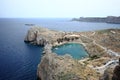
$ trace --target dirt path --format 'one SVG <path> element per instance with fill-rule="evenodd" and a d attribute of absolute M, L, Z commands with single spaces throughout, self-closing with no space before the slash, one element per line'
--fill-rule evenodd
<path fill-rule="evenodd" d="M 95 40 L 88 37 L 82 34 L 81 36 L 85 37 L 91 40 L 93 40 L 93 44 L 97 45 L 98 46 L 103 49 L 104 49 L 105 53 L 106 52 L 111 56 L 119 57 L 120 55 L 116 52 L 115 52 L 110 49 L 106 49 L 108 48 L 104 47 L 97 43 L 96 42 Z M 94 34 L 95 34 L 95 33 L 94 32 Z M 92 35 L 93 35 L 93 34 L 92 33 Z"/>
<path fill-rule="evenodd" d="M 104 65 L 99 67 L 95 67 L 91 66 L 90 67 L 96 70 L 96 71 L 101 73 L 102 75 L 106 69 L 111 65 L 113 64 L 114 66 L 117 65 L 118 61 L 119 60 L 114 60 L 112 59 L 109 61 Z M 96 42 L 95 40 L 88 37 L 84 35 L 80 35 L 87 38 L 93 40 L 93 44 L 97 45 L 98 46 L 103 49 L 105 49 L 103 50 L 109 54 L 109 55 L 117 57 L 120 56 L 119 54 L 115 52 L 110 49 L 108 49 L 105 47 L 104 47 L 97 43 Z M 95 35 L 95 31 L 94 33 L 91 35 Z"/>

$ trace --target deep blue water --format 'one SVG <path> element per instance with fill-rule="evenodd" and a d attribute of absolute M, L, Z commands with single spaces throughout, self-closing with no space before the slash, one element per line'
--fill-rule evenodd
<path fill-rule="evenodd" d="M 87 57 L 88 55 L 88 53 L 87 53 L 82 45 L 75 43 L 66 43 L 66 44 L 59 46 L 53 48 L 53 52 L 54 52 L 60 55 L 69 54 L 74 58 L 76 59 L 80 59 L 84 57 Z"/>
<path fill-rule="evenodd" d="M 5 18 L 7 19 L 0 19 L 0 80 L 36 80 L 36 74 L 37 66 L 40 61 L 42 52 L 42 47 L 35 46 L 27 44 L 24 43 L 24 38 L 27 32 L 27 31 L 30 27 L 31 26 L 26 26 L 23 24 L 35 24 L 46 27 L 51 29 L 65 31 L 86 31 L 95 30 L 111 28 L 120 28 L 120 24 L 115 24 L 99 23 L 95 23 L 77 22 L 72 22 L 68 20 L 70 19 L 14 19 L 9 19 Z"/>
<path fill-rule="evenodd" d="M 30 28 L 23 25 L 25 24 L 21 22 L 23 21 L 16 20 L 0 19 L 0 80 L 36 80 L 36 74 L 37 66 L 40 61 L 40 57 L 42 53 L 41 54 L 42 50 L 42 47 L 35 46 L 29 45 L 24 43 L 24 38 L 28 29 Z"/>

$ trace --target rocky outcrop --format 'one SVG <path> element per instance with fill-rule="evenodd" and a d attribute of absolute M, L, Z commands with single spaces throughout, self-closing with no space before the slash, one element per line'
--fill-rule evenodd
<path fill-rule="evenodd" d="M 40 33 L 41 29 L 42 29 L 43 32 L 43 28 L 32 27 L 34 28 L 29 29 L 24 41 L 27 42 L 34 44 L 41 45 L 43 45 L 47 43 L 46 38 L 41 34 Z"/>
<path fill-rule="evenodd" d="M 113 72 L 113 75 L 112 80 L 120 80 L 120 57 L 119 59 L 119 65 L 116 66 Z"/>
<path fill-rule="evenodd" d="M 115 66 L 113 64 L 112 66 L 108 66 L 110 67 L 105 70 L 103 76 L 99 79 L 102 80 L 112 80 L 113 71 Z"/>
<path fill-rule="evenodd" d="M 57 31 L 53 30 L 51 30 L 44 28 L 38 27 L 34 27 L 30 29 L 30 31 L 29 29 L 24 41 L 27 42 L 31 43 L 32 44 L 39 45 L 43 45 L 43 46 L 47 44 L 50 44 L 55 45 L 60 43 L 73 41 L 79 39 L 80 36 L 79 35 L 71 34 L 64 32 Z"/>
<path fill-rule="evenodd" d="M 120 57 L 118 56 L 112 56 L 108 54 L 110 50 L 107 50 L 110 48 L 112 53 L 112 54 L 116 54 L 113 50 L 116 48 L 115 51 L 118 52 L 119 52 L 119 35 L 120 30 L 114 29 L 100 31 L 88 32 L 63 32 L 51 30 L 44 28 L 38 27 L 34 27 L 30 29 L 27 34 L 24 41 L 27 42 L 32 43 L 30 44 L 40 45 L 44 46 L 44 49 L 42 58 L 40 63 L 38 66 L 37 75 L 39 80 L 99 80 L 100 75 L 104 74 L 100 80 L 108 80 L 112 79 L 112 74 L 114 74 L 113 79 L 114 77 L 115 79 L 119 72 L 116 72 L 120 69 L 117 67 L 115 69 L 113 73 L 113 70 L 115 66 L 110 66 L 110 67 L 106 69 L 100 68 L 108 63 L 110 59 Z M 68 54 L 61 56 L 57 55 L 57 54 L 52 52 L 52 50 L 51 50 L 53 46 L 61 45 L 62 44 L 67 43 L 69 42 L 76 42 L 82 44 L 88 52 L 90 57 L 86 60 L 81 61 L 75 60 L 69 55 Z M 99 68 L 99 71 L 94 68 Z M 113 47 L 110 46 L 111 42 Z M 112 62 L 110 65 L 113 64 Z M 107 68 L 109 66 L 108 64 Z M 102 74 L 100 73 L 101 71 L 102 73 Z M 118 46 L 116 47 L 113 46 Z M 105 73 L 104 71 L 105 69 Z"/>
<path fill-rule="evenodd" d="M 106 69 L 103 75 L 100 80 L 120 80 L 120 60 L 119 58 L 119 63 L 116 67 L 116 65 L 110 65 L 109 68 Z"/>
<path fill-rule="evenodd" d="M 46 53 L 42 58 L 41 62 L 38 66 L 37 75 L 38 75 L 38 79 L 41 80 L 89 80 L 87 79 L 92 80 L 97 80 L 99 79 L 98 75 L 100 75 L 96 73 L 96 71 L 86 66 L 81 64 L 77 61 L 73 59 L 72 58 L 71 56 L 67 54 L 63 56 L 58 56 L 57 54 L 53 53 Z"/>
<path fill-rule="evenodd" d="M 59 35 L 59 32 L 50 30 L 45 28 L 38 27 L 34 27 L 30 29 L 27 34 L 24 41 L 27 42 L 38 45 L 45 45 L 49 43 L 55 42 L 57 37 L 60 37 L 62 35 Z"/>
<path fill-rule="evenodd" d="M 60 57 L 53 53 L 48 53 L 46 54 L 42 57 L 42 60 L 39 66 L 38 67 L 38 76 L 40 80 L 60 80 L 59 77 L 62 78 L 59 76 L 66 74 L 64 72 L 68 71 L 65 69 L 68 67 L 65 68 L 64 66 L 68 66 L 67 64 L 63 64 L 71 61 L 67 61 L 70 59 L 67 59 L 71 57 L 68 56 Z"/>

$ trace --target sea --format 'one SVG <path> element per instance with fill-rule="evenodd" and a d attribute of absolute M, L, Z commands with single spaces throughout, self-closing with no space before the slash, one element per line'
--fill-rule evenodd
<path fill-rule="evenodd" d="M 71 55 L 71 57 L 77 60 L 79 60 L 83 58 L 88 57 L 88 54 L 84 47 L 80 44 L 76 43 L 66 43 L 66 44 L 58 46 L 56 46 L 52 48 L 52 52 L 54 52 L 58 54 L 59 55 L 63 55 L 67 54 Z"/>
<path fill-rule="evenodd" d="M 74 31 L 78 32 L 89 31 L 106 29 L 115 28 L 119 28 L 120 30 L 120 24 L 115 24 L 99 23 L 81 22 L 71 21 L 71 19 L 69 18 L 26 18 L 0 18 L 0 80 L 37 80 L 37 67 L 40 62 L 42 54 L 43 49 L 44 48 L 40 46 L 36 46 L 24 43 L 24 39 L 27 33 L 27 32 L 31 27 L 32 26 L 27 26 L 24 24 L 34 24 L 39 26 L 44 27 L 55 30 L 63 31 L 67 31 L 69 32 Z"/>

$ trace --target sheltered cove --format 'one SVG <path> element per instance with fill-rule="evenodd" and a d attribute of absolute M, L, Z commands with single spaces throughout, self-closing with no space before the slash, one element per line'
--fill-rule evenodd
<path fill-rule="evenodd" d="M 86 79 L 94 80 L 98 80 L 102 77 L 100 76 L 105 76 L 104 73 L 105 70 L 110 66 L 114 66 L 116 65 L 112 65 L 112 63 L 115 63 L 117 66 L 117 62 L 119 61 L 114 61 L 113 60 L 119 59 L 120 49 L 119 47 L 114 47 L 117 46 L 119 44 L 120 34 L 119 35 L 120 31 L 119 29 L 111 29 L 99 31 L 89 32 L 66 32 L 51 30 L 45 28 L 37 27 L 32 27 L 28 32 L 25 38 L 25 42 L 28 42 L 35 45 L 40 45 L 44 46 L 44 49 L 42 58 L 41 62 L 38 66 L 37 74 L 39 79 L 42 80 L 70 80 L 88 80 Z M 89 58 L 85 58 L 84 60 L 79 60 L 77 61 L 75 60 L 69 55 L 68 54 L 63 56 L 57 55 L 58 54 L 52 52 L 52 50 L 51 50 L 53 46 L 57 46 L 66 43 L 79 43 L 83 45 L 89 54 Z M 101 68 L 99 67 L 104 66 L 105 63 L 107 65 L 101 69 Z M 111 63 L 110 61 L 112 61 L 114 62 Z M 112 47 L 111 45 L 112 43 Z M 102 70 L 104 71 L 101 71 Z"/>
<path fill-rule="evenodd" d="M 52 52 L 54 52 L 58 54 L 59 55 L 63 55 L 68 54 L 72 56 L 72 58 L 77 59 L 82 59 L 86 57 L 88 57 L 88 53 L 87 52 L 81 44 L 77 43 L 68 43 L 58 46 L 56 46 L 52 48 Z"/>

